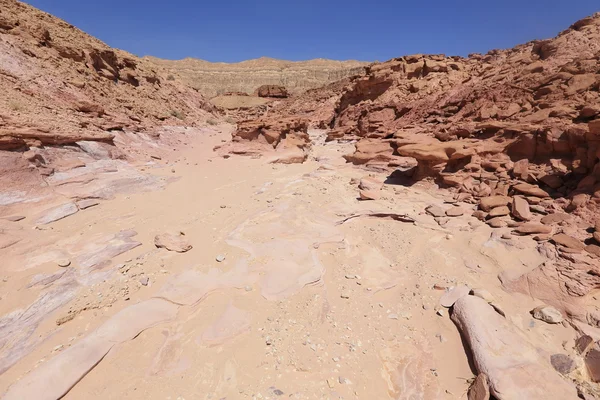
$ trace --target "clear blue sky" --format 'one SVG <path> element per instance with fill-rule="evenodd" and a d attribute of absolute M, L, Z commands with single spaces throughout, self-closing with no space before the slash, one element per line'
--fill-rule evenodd
<path fill-rule="evenodd" d="M 28 3 L 63 19 L 112 46 L 126 50 L 140 56 L 149 55 L 170 59 L 193 57 L 213 61 L 234 62 L 262 56 L 294 60 L 317 58 L 373 60 L 384 60 L 412 53 L 444 53 L 450 55 L 466 55 L 472 52 L 485 52 L 494 48 L 506 48 L 535 39 L 552 37 L 575 21 L 600 10 L 600 0 L 430 0 L 426 1 L 380 0 L 212 0 L 27 0 Z"/>

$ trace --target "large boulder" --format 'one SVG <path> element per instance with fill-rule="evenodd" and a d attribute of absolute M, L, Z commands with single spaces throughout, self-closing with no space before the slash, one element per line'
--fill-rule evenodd
<path fill-rule="evenodd" d="M 257 88 L 255 93 L 258 97 L 271 98 L 286 98 L 289 96 L 288 92 L 285 87 L 277 85 L 263 85 Z"/>

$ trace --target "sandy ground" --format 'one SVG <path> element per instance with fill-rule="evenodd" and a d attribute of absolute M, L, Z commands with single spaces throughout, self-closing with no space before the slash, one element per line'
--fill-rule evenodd
<path fill-rule="evenodd" d="M 177 179 L 162 190 L 122 195 L 47 226 L 44 239 L 55 244 L 65 240 L 90 241 L 101 236 L 131 229 L 138 233 L 132 238 L 142 244 L 113 258 L 107 265 L 88 271 L 62 305 L 45 313 L 36 325 L 23 325 L 26 313 L 13 320 L 3 318 L 3 325 L 30 326 L 29 347 L 20 344 L 16 363 L 0 376 L 0 394 L 28 374 L 67 354 L 99 327 L 127 314 L 132 326 L 139 322 L 143 327 L 128 338 L 123 323 L 114 325 L 110 350 L 63 398 L 70 399 L 463 399 L 473 375 L 459 333 L 439 301 L 443 291 L 433 287 L 462 284 L 489 290 L 510 319 L 526 336 L 550 350 L 573 338 L 566 327 L 535 322 L 528 313 L 536 304 L 531 298 L 502 291 L 497 276 L 500 271 L 532 269 L 542 261 L 531 239 L 505 240 L 466 213 L 442 228 L 423 210 L 432 203 L 445 207 L 443 193 L 426 186 L 385 186 L 382 200 L 359 201 L 357 187 L 349 180 L 367 175 L 365 171 L 345 165 L 341 156 L 349 151 L 348 145 L 320 141 L 323 132 L 313 131 L 317 143 L 308 162 L 301 165 L 270 165 L 264 160 L 240 157 L 217 158 L 211 148 L 228 138 L 226 130 L 197 134 L 176 160 L 150 170 L 154 176 Z M 2 270 L 0 311 L 5 315 L 31 306 L 36 299 L 57 289 L 66 293 L 55 281 L 27 287 L 44 277 L 83 269 L 76 261 L 63 269 L 53 260 L 36 267 Z M 154 236 L 169 231 L 183 232 L 193 249 L 184 254 L 155 248 Z M 150 316 L 131 307 L 155 301 L 169 307 L 168 317 L 154 324 L 147 321 Z M 409 215 L 415 223 L 371 216 L 373 212 Z M 14 224 L 33 230 L 27 219 Z"/>

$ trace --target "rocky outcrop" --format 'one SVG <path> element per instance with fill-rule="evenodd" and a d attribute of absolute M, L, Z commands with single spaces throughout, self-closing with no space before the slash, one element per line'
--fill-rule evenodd
<path fill-rule="evenodd" d="M 114 135 L 108 131 L 124 130 L 140 132 L 163 123 L 173 125 L 192 124 L 196 121 L 207 121 L 214 109 L 197 91 L 180 82 L 167 80 L 168 73 L 155 65 L 126 52 L 112 48 L 63 21 L 18 1 L 0 0 L 0 52 L 2 56 L 0 67 L 0 150 L 17 149 L 38 146 L 72 144 L 78 141 L 98 141 L 111 143 Z"/>
<path fill-rule="evenodd" d="M 237 63 L 216 63 L 190 58 L 176 61 L 164 60 L 151 57 L 147 57 L 143 59 L 159 67 L 169 70 L 171 78 L 180 81 L 196 89 L 205 96 L 214 97 L 229 92 L 241 92 L 251 94 L 262 85 L 271 85 L 284 86 L 290 94 L 296 95 L 360 73 L 368 63 L 356 61 L 339 61 L 320 59 L 294 62 L 263 57 L 258 59 L 245 61 Z"/>
<path fill-rule="evenodd" d="M 287 98 L 289 95 L 287 90 L 285 87 L 277 85 L 261 85 L 255 92 L 258 97 L 275 98 Z"/>

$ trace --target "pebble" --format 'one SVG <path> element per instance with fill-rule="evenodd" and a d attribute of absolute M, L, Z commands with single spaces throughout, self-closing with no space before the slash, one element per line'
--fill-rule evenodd
<path fill-rule="evenodd" d="M 472 290 L 471 291 L 471 295 L 478 297 L 484 300 L 489 303 L 493 303 L 495 299 L 493 295 L 488 291 L 485 289 L 477 288 Z"/>
<path fill-rule="evenodd" d="M 345 299 L 349 299 L 350 297 L 349 292 L 345 291 L 343 291 L 340 295 L 341 298 Z"/>
<path fill-rule="evenodd" d="M 148 286 L 149 281 L 149 277 L 145 276 L 141 278 L 140 278 L 139 282 L 144 286 Z"/>
<path fill-rule="evenodd" d="M 388 314 L 388 319 L 391 319 L 398 320 L 399 318 L 398 314 L 395 314 L 391 313 L 393 314 Z"/>
<path fill-rule="evenodd" d="M 219 262 L 223 262 L 225 260 L 225 256 L 223 255 L 219 255 L 216 257 L 216 261 Z"/>
<path fill-rule="evenodd" d="M 250 286 L 245 286 L 245 291 L 248 292 L 252 291 L 254 289 Z"/>
<path fill-rule="evenodd" d="M 440 309 L 436 311 L 436 314 L 439 316 L 443 317 L 445 314 L 443 309 Z"/>
<path fill-rule="evenodd" d="M 356 275 L 345 275 L 345 278 L 351 280 L 356 279 Z"/>
<path fill-rule="evenodd" d="M 63 268 L 67 267 L 71 265 L 71 261 L 67 259 L 60 259 L 62 260 L 58 260 L 57 263 L 59 267 L 63 267 Z"/>

